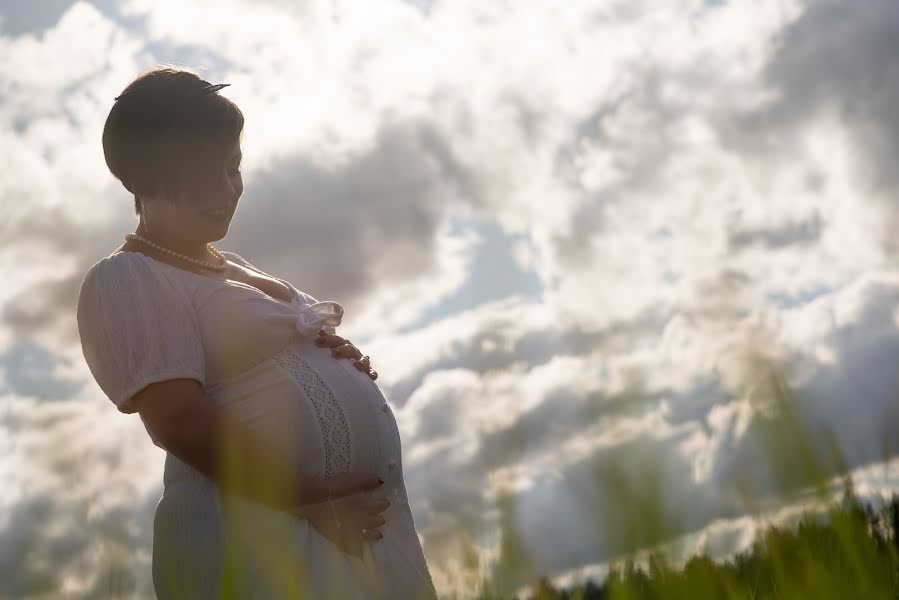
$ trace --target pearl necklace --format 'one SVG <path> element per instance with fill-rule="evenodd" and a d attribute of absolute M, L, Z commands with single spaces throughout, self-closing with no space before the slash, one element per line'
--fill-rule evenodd
<path fill-rule="evenodd" d="M 196 259 L 163 247 L 141 236 L 134 233 L 130 233 L 125 236 L 125 240 L 137 240 L 162 252 L 189 262 L 201 267 L 218 272 L 224 272 L 227 265 L 227 259 L 208 242 L 207 247 L 212 254 L 222 263 L 217 265 L 204 261 Z"/>

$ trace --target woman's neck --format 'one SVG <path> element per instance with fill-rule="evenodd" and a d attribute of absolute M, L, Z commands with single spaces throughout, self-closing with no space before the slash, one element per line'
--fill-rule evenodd
<path fill-rule="evenodd" d="M 187 242 L 167 235 L 163 232 L 154 231 L 149 233 L 142 219 L 134 233 L 149 240 L 165 248 L 192 258 L 200 260 L 208 260 L 211 256 L 206 242 Z"/>

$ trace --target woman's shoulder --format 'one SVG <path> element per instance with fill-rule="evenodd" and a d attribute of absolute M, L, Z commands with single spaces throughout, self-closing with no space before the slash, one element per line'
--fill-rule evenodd
<path fill-rule="evenodd" d="M 86 272 L 81 283 L 79 294 L 79 300 L 90 294 L 107 296 L 111 293 L 118 295 L 169 295 L 179 288 L 183 288 L 185 279 L 176 276 L 178 269 L 168 269 L 158 267 L 164 264 L 148 256 L 138 252 L 116 250 L 112 253 L 96 261 Z"/>
<path fill-rule="evenodd" d="M 318 302 L 315 297 L 297 288 L 288 280 L 270 274 L 251 263 L 237 253 L 230 251 L 218 251 L 223 255 L 230 260 L 240 265 L 256 271 L 265 276 L 275 279 L 288 286 L 300 300 L 302 304 L 313 304 Z"/>
<path fill-rule="evenodd" d="M 230 251 L 218 251 L 228 259 L 242 266 L 250 268 L 260 272 L 262 272 L 262 270 L 252 264 L 236 252 Z"/>
<path fill-rule="evenodd" d="M 79 331 L 84 343 L 99 333 L 105 335 L 146 337 L 152 329 L 156 333 L 152 335 L 163 334 L 173 336 L 172 329 L 190 329 L 196 316 L 196 290 L 174 274 L 175 269 L 166 269 L 158 267 L 153 259 L 143 254 L 132 252 L 117 252 L 101 258 L 88 269 L 79 288 L 76 312 Z"/>
<path fill-rule="evenodd" d="M 87 271 L 83 280 L 83 284 L 89 282 L 103 283 L 113 279 L 118 279 L 134 272 L 146 269 L 148 257 L 140 253 L 117 250 L 95 262 Z"/>

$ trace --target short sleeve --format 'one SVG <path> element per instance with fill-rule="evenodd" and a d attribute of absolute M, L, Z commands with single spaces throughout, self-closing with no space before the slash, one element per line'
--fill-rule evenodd
<path fill-rule="evenodd" d="M 139 253 L 119 252 L 103 259 L 89 269 L 80 287 L 77 310 L 77 319 L 83 354 L 90 370 L 101 389 L 122 413 L 133 413 L 137 410 L 130 405 L 132 397 L 150 384 L 172 379 L 185 378 L 196 379 L 202 386 L 205 381 L 205 357 L 197 315 L 188 292 L 174 281 L 164 270 L 153 267 L 152 259 Z"/>

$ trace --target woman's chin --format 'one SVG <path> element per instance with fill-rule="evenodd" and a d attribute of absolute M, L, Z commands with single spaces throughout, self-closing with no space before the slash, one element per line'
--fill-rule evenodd
<path fill-rule="evenodd" d="M 230 228 L 231 218 L 220 221 L 222 222 L 215 222 L 205 227 L 207 234 L 205 237 L 209 238 L 210 242 L 221 240 L 228 232 Z"/>

